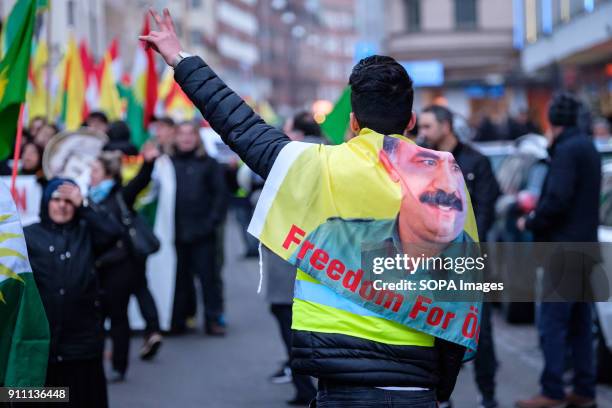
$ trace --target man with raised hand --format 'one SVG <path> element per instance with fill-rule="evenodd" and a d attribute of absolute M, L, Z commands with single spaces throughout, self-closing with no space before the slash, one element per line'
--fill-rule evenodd
<path fill-rule="evenodd" d="M 390 57 L 374 56 L 363 59 L 354 68 L 350 78 L 352 111 L 350 121 L 351 130 L 358 136 L 338 147 L 293 142 L 279 130 L 268 125 L 235 93 L 229 88 L 201 58 L 189 55 L 181 47 L 167 8 L 162 17 L 152 10 L 151 14 L 159 29 L 139 38 L 156 50 L 175 71 L 175 79 L 224 142 L 256 173 L 268 180 L 250 228 L 264 244 L 288 260 L 295 247 L 279 245 L 280 233 L 292 219 L 309 223 L 304 236 L 333 216 L 394 218 L 401 203 L 401 188 L 390 179 L 379 154 L 387 135 L 411 143 L 404 136 L 415 126 L 416 118 L 412 111 L 413 93 L 412 80 L 402 66 Z M 445 336 L 434 336 L 431 331 L 414 329 L 355 305 L 299 269 L 295 282 L 306 282 L 311 290 L 294 296 L 292 364 L 294 371 L 319 378 L 319 392 L 311 405 L 343 407 L 362 406 L 435 408 L 438 401 L 448 400 L 454 387 L 466 346 L 474 346 L 474 335 L 477 331 L 477 311 L 471 314 L 473 325 L 467 332 L 471 339 L 462 340 L 460 330 Z M 330 243 L 334 246 L 358 246 L 348 234 L 342 243 Z M 471 237 L 477 238 L 470 208 Z M 282 197 L 273 196 L 276 188 L 286 189 Z M 302 163 L 309 171 L 291 173 L 292 168 L 302 169 Z M 282 217 L 276 223 L 273 215 Z M 375 206 L 380 213 L 371 213 Z"/>

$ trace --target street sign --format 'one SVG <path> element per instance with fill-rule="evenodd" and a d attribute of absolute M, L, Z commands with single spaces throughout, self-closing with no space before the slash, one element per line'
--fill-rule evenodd
<path fill-rule="evenodd" d="M 404 61 L 400 62 L 412 78 L 414 87 L 419 87 L 442 86 L 444 83 L 444 66 L 440 61 L 434 60 L 424 60 L 422 61 Z"/>

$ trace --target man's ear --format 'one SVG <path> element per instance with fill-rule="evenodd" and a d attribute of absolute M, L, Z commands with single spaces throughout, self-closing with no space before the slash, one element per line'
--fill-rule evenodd
<path fill-rule="evenodd" d="M 409 122 L 403 134 L 405 136 L 407 136 L 410 132 L 416 125 L 417 119 L 416 114 L 414 111 L 411 113 L 411 117 Z"/>
<path fill-rule="evenodd" d="M 361 129 L 361 128 L 353 112 L 351 112 L 350 115 L 350 128 L 352 132 L 356 135 L 358 135 Z"/>
<path fill-rule="evenodd" d="M 445 135 L 445 136 L 451 133 L 452 132 L 452 128 L 451 123 L 445 121 L 441 123 L 442 128 L 443 126 L 442 132 L 443 130 L 443 135 Z"/>
<path fill-rule="evenodd" d="M 397 183 L 401 180 L 400 179 L 399 175 L 395 169 L 393 165 L 391 160 L 386 151 L 382 150 L 381 150 L 379 154 L 380 161 L 392 180 L 393 181 Z"/>

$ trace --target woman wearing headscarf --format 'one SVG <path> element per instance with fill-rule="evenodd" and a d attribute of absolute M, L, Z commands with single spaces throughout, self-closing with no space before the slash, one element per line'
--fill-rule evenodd
<path fill-rule="evenodd" d="M 70 402 L 60 406 L 103 408 L 107 407 L 107 392 L 102 357 L 103 348 L 102 313 L 99 295 L 99 283 L 94 264 L 96 255 L 108 248 L 120 235 L 122 230 L 120 225 L 82 197 L 79 189 L 72 180 L 55 178 L 49 181 L 43 193 L 40 215 L 41 221 L 24 229 L 29 258 L 36 283 L 43 302 L 49 323 L 51 336 L 46 386 L 70 388 Z"/>
<path fill-rule="evenodd" d="M 124 380 L 128 364 L 130 333 L 128 314 L 129 299 L 140 279 L 144 279 L 145 271 L 145 259 L 136 255 L 131 247 L 128 233 L 124 228 L 124 233 L 115 245 L 98 258 L 96 265 L 100 273 L 103 295 L 105 316 L 109 317 L 111 322 L 110 334 L 113 346 L 112 358 L 113 372 L 110 381 L 119 382 Z M 122 206 L 132 213 L 134 204 L 138 195 L 150 182 L 154 164 L 159 152 L 153 144 L 147 144 L 143 149 L 144 162 L 139 172 L 130 182 L 123 186 L 121 182 L 121 151 L 104 151 L 91 165 L 91 183 L 89 198 L 117 220 L 122 220 L 123 216 Z M 155 327 L 148 327 L 145 343 L 150 343 L 153 355 L 161 344 L 158 323 Z M 156 310 L 153 303 L 153 310 L 156 315 Z M 153 320 L 158 321 L 157 315 Z"/>

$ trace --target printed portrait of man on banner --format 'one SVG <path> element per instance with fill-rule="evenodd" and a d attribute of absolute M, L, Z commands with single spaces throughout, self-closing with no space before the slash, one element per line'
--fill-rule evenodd
<path fill-rule="evenodd" d="M 280 174 L 268 180 L 283 180 L 275 186 L 269 183 L 264 189 L 250 229 L 265 245 L 298 268 L 294 297 L 362 314 L 373 314 L 409 327 L 475 349 L 477 340 L 479 300 L 464 302 L 442 301 L 426 293 L 375 289 L 371 263 L 366 260 L 373 254 L 394 257 L 398 254 L 414 257 L 456 256 L 472 256 L 477 237 L 473 213 L 461 171 L 451 154 L 423 148 L 400 136 L 385 136 L 371 132 L 336 149 L 322 149 L 314 145 L 292 142 L 281 155 L 272 171 Z M 432 278 L 431 272 L 421 266 L 418 271 L 394 271 L 385 278 L 389 280 Z M 330 291 L 342 296 L 342 300 L 330 295 Z M 344 197 L 359 197 L 349 201 Z M 300 273 L 309 276 L 301 280 Z M 314 159 L 318 154 L 326 157 Z"/>

